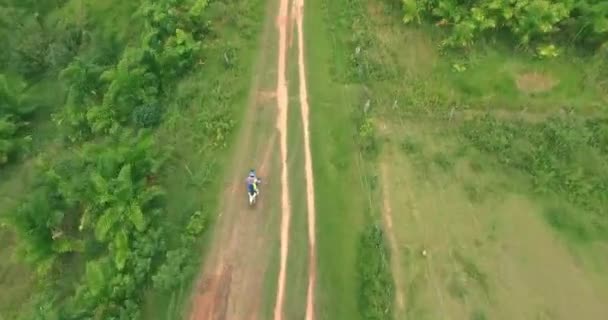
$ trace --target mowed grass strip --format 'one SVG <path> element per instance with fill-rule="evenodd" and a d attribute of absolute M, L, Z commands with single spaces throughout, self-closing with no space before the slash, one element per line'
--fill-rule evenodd
<path fill-rule="evenodd" d="M 317 219 L 317 257 L 318 275 L 317 298 L 317 319 L 345 319 L 352 320 L 361 319 L 358 307 L 357 259 L 359 238 L 364 226 L 368 198 L 361 182 L 361 170 L 359 160 L 358 148 L 354 140 L 356 130 L 352 117 L 353 108 L 361 103 L 361 91 L 358 86 L 346 85 L 335 76 L 336 72 L 347 65 L 348 54 L 335 38 L 347 34 L 334 32 L 343 10 L 341 1 L 307 0 L 304 25 L 308 83 L 309 87 L 310 123 Z"/>

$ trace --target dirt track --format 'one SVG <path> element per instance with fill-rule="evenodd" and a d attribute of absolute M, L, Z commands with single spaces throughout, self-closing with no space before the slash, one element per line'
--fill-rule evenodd
<path fill-rule="evenodd" d="M 258 319 L 261 310 L 264 286 L 264 278 L 271 256 L 274 216 L 280 208 L 276 208 L 277 201 L 274 197 L 278 183 L 272 181 L 272 177 L 277 177 L 277 158 L 274 151 L 277 133 L 272 124 L 275 120 L 277 95 L 274 89 L 274 72 L 276 68 L 273 51 L 273 19 L 267 17 L 261 39 L 260 50 L 254 69 L 249 101 L 240 132 L 238 136 L 232 162 L 229 166 L 230 177 L 222 199 L 221 210 L 214 228 L 214 235 L 192 298 L 188 319 L 195 320 L 249 319 Z M 258 202 L 253 209 L 247 205 L 244 180 L 248 171 L 252 167 L 257 168 L 260 176 L 264 181 Z M 269 0 L 268 11 L 274 10 L 273 3 Z"/>
<path fill-rule="evenodd" d="M 306 75 L 303 23 L 304 5 L 304 0 L 296 0 L 295 8 L 298 39 L 298 66 L 301 116 L 304 133 L 305 159 L 305 169 L 307 206 L 308 228 L 309 252 L 309 269 L 306 308 L 306 320 L 314 320 L 314 312 L 316 273 L 316 246 L 315 237 L 316 233 L 315 224 L 316 212 L 315 208 L 314 185 L 314 177 L 312 167 L 312 160 L 310 144 L 309 121 L 309 111 Z"/>
<path fill-rule="evenodd" d="M 279 240 L 279 260 L 276 293 L 273 312 L 275 320 L 283 320 L 286 289 L 287 260 L 289 251 L 291 209 L 289 188 L 288 155 L 287 143 L 288 125 L 287 47 L 291 45 L 297 28 L 298 43 L 299 93 L 302 121 L 304 129 L 306 190 L 308 213 L 309 260 L 307 285 L 306 320 L 314 320 L 314 296 L 316 276 L 315 257 L 315 221 L 314 188 L 308 127 L 308 116 L 309 110 L 306 83 L 303 40 L 303 0 L 293 0 L 291 13 L 295 23 L 291 23 L 288 13 L 289 0 L 269 0 L 266 21 L 263 33 L 258 60 L 255 67 L 250 98 L 231 166 L 235 175 L 230 177 L 229 187 L 225 191 L 213 241 L 194 293 L 190 314 L 190 320 L 258 319 L 264 302 L 264 276 L 269 266 L 274 241 Z M 249 208 L 244 197 L 244 177 L 250 167 L 257 167 L 261 177 L 270 182 L 268 187 L 263 186 L 259 203 L 253 208 Z M 272 18 L 278 1 L 278 12 L 274 26 Z"/>
<path fill-rule="evenodd" d="M 287 162 L 287 157 L 288 93 L 286 77 L 287 39 L 288 5 L 288 0 L 280 0 L 277 21 L 277 26 L 279 30 L 278 66 L 277 79 L 277 105 L 278 109 L 277 126 L 280 138 L 281 178 L 281 216 L 280 239 L 280 260 L 276 299 L 274 311 L 274 320 L 280 320 L 283 318 L 283 310 L 285 291 L 285 283 L 287 259 L 288 254 L 290 218 L 291 212 L 289 196 L 289 184 Z"/>
<path fill-rule="evenodd" d="M 382 214 L 383 222 L 386 232 L 391 252 L 391 268 L 396 282 L 401 284 L 402 278 L 402 271 L 400 259 L 401 259 L 395 234 L 393 227 L 393 214 L 391 204 L 389 177 L 388 169 L 386 165 L 382 163 L 381 168 L 381 175 L 383 199 L 383 207 Z M 398 314 L 404 314 L 405 310 L 405 296 L 404 289 L 400 286 L 395 286 L 396 294 L 397 310 Z"/>

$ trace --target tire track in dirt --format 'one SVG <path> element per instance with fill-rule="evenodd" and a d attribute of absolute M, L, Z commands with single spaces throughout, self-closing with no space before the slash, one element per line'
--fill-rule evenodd
<path fill-rule="evenodd" d="M 280 260 L 276 300 L 274 311 L 274 320 L 283 320 L 283 308 L 285 292 L 285 283 L 289 241 L 289 235 L 291 208 L 289 196 L 289 188 L 287 158 L 287 137 L 288 115 L 288 94 L 286 74 L 287 39 L 286 37 L 288 17 L 288 0 L 280 0 L 277 21 L 277 27 L 279 31 L 278 61 L 277 86 L 277 105 L 278 109 L 277 122 L 277 127 L 280 138 L 281 180 L 281 211 L 280 244 Z"/>
<path fill-rule="evenodd" d="M 439 311 L 442 319 L 450 319 L 449 315 L 446 311 L 445 300 L 443 295 L 441 292 L 437 274 L 433 260 L 433 252 L 425 254 L 425 270 L 426 278 L 434 290 L 437 298 Z M 410 186 L 409 182 L 406 184 L 404 196 L 406 197 L 409 208 L 411 211 L 411 215 L 416 226 L 419 226 L 422 232 L 423 245 L 430 243 L 427 227 L 423 222 L 416 199 L 414 192 Z M 409 181 L 414 181 L 413 177 L 407 175 L 403 178 Z"/>
<path fill-rule="evenodd" d="M 299 89 L 301 116 L 303 131 L 305 151 L 305 157 L 304 161 L 305 165 L 306 191 L 308 227 L 309 253 L 308 281 L 306 307 L 305 320 L 313 320 L 315 315 L 315 298 L 316 270 L 316 227 L 315 229 L 316 217 L 314 187 L 314 179 L 312 167 L 312 159 L 310 145 L 309 118 L 309 111 L 305 61 L 304 54 L 304 33 L 303 28 L 304 0 L 295 0 L 294 6 L 295 10 L 298 41 L 298 61 Z"/>
<path fill-rule="evenodd" d="M 388 178 L 389 176 L 386 164 L 382 163 L 381 166 L 381 175 L 383 199 L 383 206 L 382 215 L 386 229 L 387 234 L 392 255 L 392 261 L 391 261 L 393 273 L 395 278 L 396 300 L 400 314 L 405 314 L 405 295 L 404 290 L 401 285 L 403 278 L 401 268 L 400 257 L 398 249 L 398 245 L 393 228 L 392 209 L 390 202 L 390 191 L 389 193 L 390 184 Z"/>

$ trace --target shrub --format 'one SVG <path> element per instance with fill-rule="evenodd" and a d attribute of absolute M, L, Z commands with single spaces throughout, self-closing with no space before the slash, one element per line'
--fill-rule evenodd
<path fill-rule="evenodd" d="M 206 223 L 206 216 L 198 210 L 191 216 L 183 234 L 178 248 L 168 251 L 164 262 L 159 268 L 157 272 L 153 277 L 154 287 L 158 289 L 167 291 L 177 288 L 184 280 L 189 279 L 190 275 L 188 271 L 192 271 L 187 268 L 193 264 L 191 257 L 195 248 L 195 244 L 198 237 L 204 230 Z"/>
<path fill-rule="evenodd" d="M 559 35 L 565 34 L 570 35 L 572 40 L 592 44 L 596 47 L 605 41 L 608 30 L 608 6 L 604 1 L 592 0 L 571 1 L 527 0 L 477 0 L 469 1 L 447 0 L 402 0 L 404 14 L 403 19 L 404 23 L 416 22 L 420 23 L 423 18 L 434 20 L 440 26 L 445 26 L 450 29 L 448 37 L 443 41 L 443 46 L 454 47 L 464 47 L 468 46 L 483 34 L 491 31 L 498 32 L 504 30 L 513 35 L 523 45 L 536 44 L 538 54 L 542 56 L 550 56 L 556 54 L 554 46 L 548 42 L 552 41 Z"/>
<path fill-rule="evenodd" d="M 33 77 L 41 74 L 45 72 L 49 66 L 48 57 L 49 44 L 50 42 L 49 37 L 44 31 L 40 22 L 32 18 L 28 18 L 24 23 L 19 32 L 22 36 L 17 42 L 15 50 L 16 65 L 19 72 L 26 77 Z"/>
<path fill-rule="evenodd" d="M 154 147 L 152 137 L 125 131 L 103 140 L 86 144 L 79 150 L 52 164 L 42 164 L 38 183 L 32 194 L 11 217 L 12 225 L 21 238 L 22 252 L 26 260 L 36 265 L 42 281 L 50 281 L 61 272 L 57 267 L 77 255 L 87 266 L 81 280 L 75 283 L 68 296 L 55 302 L 62 319 L 87 318 L 96 314 L 104 318 L 121 317 L 134 318 L 142 293 L 154 270 L 152 262 L 164 253 L 164 238 L 158 223 L 163 211 L 163 190 L 158 186 L 149 183 L 149 177 L 158 173 L 164 162 Z"/>
<path fill-rule="evenodd" d="M 359 246 L 358 263 L 358 270 L 360 287 L 359 292 L 359 306 L 363 319 L 369 320 L 392 319 L 393 307 L 394 285 L 390 269 L 390 260 L 388 248 L 386 246 L 383 232 L 380 226 L 376 225 L 372 225 L 366 229 L 361 238 Z"/>
<path fill-rule="evenodd" d="M 73 142 L 87 140 L 95 136 L 109 134 L 118 128 L 133 125 L 146 128 L 154 126 L 160 122 L 163 112 L 163 99 L 170 94 L 175 78 L 184 74 L 198 61 L 205 28 L 201 29 L 199 21 L 193 18 L 200 16 L 206 7 L 206 1 L 198 1 L 194 3 L 184 0 L 164 0 L 162 1 L 143 1 L 134 16 L 143 26 L 136 38 L 125 47 L 118 57 L 118 61 L 109 66 L 100 67 L 97 63 L 115 60 L 94 55 L 96 58 L 86 62 L 75 60 L 62 72 L 70 88 L 66 107 L 58 114 L 54 116 L 57 122 L 65 126 L 66 136 Z M 67 30 L 65 38 L 61 40 L 69 47 L 77 44 L 82 40 Z M 107 35 L 92 32 L 96 40 L 108 39 Z M 100 52 L 110 51 L 115 56 L 117 44 Z M 193 5 L 189 11 L 184 10 L 188 5 Z"/>
<path fill-rule="evenodd" d="M 161 107 L 158 103 L 147 105 L 141 105 L 137 107 L 133 110 L 133 120 L 136 126 L 143 128 L 147 128 L 155 126 L 160 123 L 162 116 L 163 109 Z"/>
<path fill-rule="evenodd" d="M 25 136 L 22 129 L 26 128 L 28 124 L 27 120 L 34 112 L 36 108 L 34 104 L 26 99 L 25 89 L 26 89 L 25 83 L 19 79 L 11 79 L 0 73 L 0 166 L 8 163 L 21 149 L 22 151 L 29 141 L 29 137 Z"/>

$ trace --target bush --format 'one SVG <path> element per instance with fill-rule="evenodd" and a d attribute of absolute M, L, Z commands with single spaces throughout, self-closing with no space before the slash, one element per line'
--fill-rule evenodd
<path fill-rule="evenodd" d="M 56 69 L 65 67 L 74 57 L 77 53 L 82 42 L 83 31 L 76 26 L 69 24 L 67 25 L 58 25 L 54 28 L 52 37 L 47 50 L 48 51 L 47 62 L 48 66 Z"/>
<path fill-rule="evenodd" d="M 161 101 L 170 94 L 174 80 L 188 71 L 199 58 L 203 34 L 197 21 L 193 21 L 193 16 L 199 16 L 206 5 L 206 1 L 198 2 L 187 13 L 182 9 L 191 3 L 185 0 L 143 1 L 139 7 L 135 16 L 143 25 L 140 35 L 121 52 L 117 64 L 102 68 L 94 62 L 73 61 L 64 71 L 70 87 L 70 95 L 65 109 L 54 118 L 68 127 L 66 131 L 68 138 L 74 142 L 89 139 L 94 136 L 108 134 L 120 127 L 132 125 L 145 128 L 157 125 L 162 118 L 163 110 Z M 108 59 L 95 59 L 103 62 Z"/>
<path fill-rule="evenodd" d="M 13 157 L 27 145 L 29 141 L 29 137 L 25 136 L 23 131 L 28 125 L 27 121 L 35 111 L 36 106 L 26 99 L 25 88 L 25 83 L 19 79 L 11 79 L 0 73 L 0 167 L 8 163 Z"/>
<path fill-rule="evenodd" d="M 389 252 L 386 246 L 383 232 L 380 226 L 376 225 L 372 225 L 366 229 L 361 238 L 359 247 L 358 262 L 358 270 L 360 287 L 359 292 L 359 307 L 364 320 L 368 320 L 393 319 L 393 307 L 394 285 L 391 273 Z"/>
<path fill-rule="evenodd" d="M 368 99 L 366 103 L 361 107 L 354 110 L 353 116 L 356 127 L 356 131 L 355 140 L 360 150 L 364 156 L 372 158 L 379 154 L 379 149 L 374 122 L 373 122 L 370 108 L 371 104 L 371 100 Z"/>
<path fill-rule="evenodd" d="M 12 225 L 21 238 L 20 244 L 25 259 L 36 265 L 42 281 L 52 283 L 52 279 L 62 273 L 57 267 L 75 257 L 86 264 L 85 273 L 81 275 L 81 280 L 73 285 L 68 296 L 55 302 L 62 319 L 70 319 L 92 317 L 95 313 L 106 319 L 128 315 L 130 319 L 135 315 L 142 293 L 154 270 L 153 260 L 164 254 L 164 238 L 158 223 L 163 210 L 163 192 L 160 187 L 150 183 L 150 176 L 156 175 L 164 162 L 154 147 L 152 137 L 126 131 L 106 139 L 85 145 L 73 154 L 69 154 L 55 164 L 42 164 L 39 180 L 32 194 L 10 218 Z"/>
<path fill-rule="evenodd" d="M 159 124 L 161 120 L 163 111 L 162 107 L 157 103 L 147 105 L 141 105 L 137 107 L 133 110 L 133 120 L 136 126 L 142 128 L 147 128 L 155 126 Z"/>
<path fill-rule="evenodd" d="M 203 232 L 206 224 L 206 216 L 198 210 L 190 218 L 188 224 L 185 229 L 185 233 L 181 236 L 179 247 L 167 252 L 164 263 L 159 267 L 158 271 L 153 277 L 154 287 L 161 290 L 168 291 L 177 288 L 185 280 L 190 278 L 189 267 L 193 265 L 193 260 L 191 259 L 195 245 L 199 235 Z"/>
<path fill-rule="evenodd" d="M 19 72 L 26 77 L 30 78 L 41 74 L 45 72 L 49 66 L 48 57 L 49 44 L 50 42 L 49 37 L 44 31 L 40 22 L 32 18 L 28 18 L 19 32 L 21 36 L 16 45 L 15 54 L 16 65 Z"/>
<path fill-rule="evenodd" d="M 498 32 L 504 30 L 515 36 L 522 45 L 536 44 L 538 54 L 542 56 L 550 56 L 556 54 L 555 47 L 549 43 L 559 35 L 568 34 L 574 42 L 591 44 L 596 47 L 602 44 L 608 34 L 608 6 L 604 1 L 594 0 L 568 1 L 530 0 L 476 0 L 470 1 L 448 0 L 402 0 L 404 13 L 403 18 L 404 23 L 421 22 L 422 18 L 434 20 L 439 26 L 447 26 L 450 30 L 449 35 L 443 42 L 443 46 L 454 47 L 464 47 L 468 46 L 483 34 L 491 31 Z"/>

